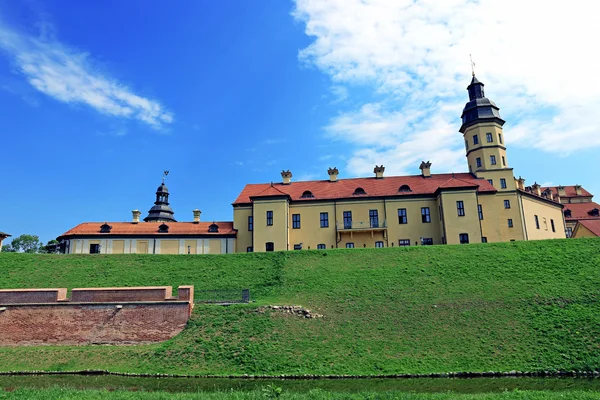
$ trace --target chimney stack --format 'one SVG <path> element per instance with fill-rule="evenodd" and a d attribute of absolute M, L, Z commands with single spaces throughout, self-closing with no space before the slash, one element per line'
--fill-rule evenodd
<path fill-rule="evenodd" d="M 428 162 L 422 161 L 419 168 L 422 172 L 422 176 L 425 177 L 430 177 L 431 175 L 430 169 L 431 165 L 431 162 L 427 161 Z"/>
<path fill-rule="evenodd" d="M 286 170 L 282 170 L 281 175 L 283 179 L 283 182 L 281 182 L 285 185 L 289 185 L 291 183 L 292 173 L 291 174 L 290 170 L 284 171 Z"/>
<path fill-rule="evenodd" d="M 535 195 L 542 197 L 541 196 L 541 186 L 535 182 L 534 183 L 532 186 L 532 189 Z"/>
<path fill-rule="evenodd" d="M 329 181 L 332 182 L 336 182 L 339 172 L 336 166 L 335 168 L 330 168 L 328 169 Z"/>
<path fill-rule="evenodd" d="M 557 187 L 558 193 L 558 195 L 561 196 L 566 196 L 565 188 L 566 187 L 558 185 L 560 186 Z"/>
<path fill-rule="evenodd" d="M 136 209 L 137 210 L 132 210 L 132 223 L 136 224 L 140 222 L 141 211 L 140 213 L 140 211 Z"/>
<path fill-rule="evenodd" d="M 199 209 L 195 209 L 194 211 L 193 209 L 193 222 L 197 224 L 198 223 L 200 222 L 200 218 L 201 212 Z"/>
<path fill-rule="evenodd" d="M 374 169 L 374 171 L 376 179 L 382 179 L 384 174 L 385 168 L 383 165 L 379 166 L 376 165 Z"/>
<path fill-rule="evenodd" d="M 550 200 L 554 200 L 554 196 L 552 191 L 550 188 L 546 188 L 543 193 L 544 197 L 545 197 Z"/>
<path fill-rule="evenodd" d="M 517 185 L 518 189 L 523 190 L 524 192 L 525 188 L 525 179 L 520 176 L 518 180 L 517 181 Z"/>
<path fill-rule="evenodd" d="M 577 196 L 581 196 L 582 194 L 582 190 L 580 189 L 582 189 L 581 185 L 577 185 L 579 184 L 575 185 L 575 191 Z"/>

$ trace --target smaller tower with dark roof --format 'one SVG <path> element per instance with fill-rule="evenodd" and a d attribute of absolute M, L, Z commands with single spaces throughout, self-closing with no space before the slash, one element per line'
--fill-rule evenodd
<path fill-rule="evenodd" d="M 168 175 L 169 171 L 164 171 L 163 180 L 161 185 L 157 188 L 156 195 L 156 200 L 153 207 L 149 211 L 149 215 L 143 220 L 146 222 L 176 222 L 173 216 L 174 212 L 170 206 L 168 201 L 169 193 L 168 189 L 164 181 L 166 176 Z"/>

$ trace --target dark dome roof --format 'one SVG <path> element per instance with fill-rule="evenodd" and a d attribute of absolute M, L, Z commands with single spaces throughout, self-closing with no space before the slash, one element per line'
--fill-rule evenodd
<path fill-rule="evenodd" d="M 167 193 L 169 192 L 167 187 L 163 182 L 157 189 L 157 193 L 160 192 Z"/>

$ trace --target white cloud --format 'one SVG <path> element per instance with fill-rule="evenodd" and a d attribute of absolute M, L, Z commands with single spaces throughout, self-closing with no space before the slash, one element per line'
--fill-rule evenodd
<path fill-rule="evenodd" d="M 62 102 L 85 104 L 104 114 L 120 117 L 136 119 L 158 129 L 173 122 L 173 115 L 158 102 L 135 94 L 127 87 L 121 84 L 117 80 L 99 72 L 94 66 L 90 56 L 86 53 L 70 48 L 54 39 L 48 32 L 49 25 L 44 23 L 42 36 L 38 38 L 15 31 L 0 21 L 0 46 L 14 61 L 19 71 L 35 89 Z"/>
<path fill-rule="evenodd" d="M 353 173 L 362 174 L 371 171 L 375 163 L 383 162 L 393 170 L 403 172 L 420 159 L 431 159 L 434 165 L 445 170 L 466 166 L 459 129 L 461 109 L 468 99 L 465 89 L 470 79 L 469 53 L 473 53 L 478 78 L 486 84 L 486 94 L 501 107 L 501 115 L 507 120 L 505 136 L 509 144 L 561 154 L 600 145 L 597 128 L 600 124 L 600 80 L 596 76 L 600 56 L 593 49 L 600 32 L 597 16 L 600 12 L 600 4 L 586 0 L 558 1 L 472 0 L 297 0 L 292 15 L 306 25 L 305 32 L 315 40 L 298 54 L 301 61 L 317 67 L 330 76 L 335 85 L 370 84 L 381 100 L 334 117 L 326 130 L 335 137 L 353 144 L 358 148 L 348 163 Z"/>

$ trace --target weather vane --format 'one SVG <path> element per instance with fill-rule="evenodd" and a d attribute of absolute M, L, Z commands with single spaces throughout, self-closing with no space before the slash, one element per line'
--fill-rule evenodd
<path fill-rule="evenodd" d="M 473 61 L 471 53 L 470 55 L 470 59 L 472 71 L 472 76 L 475 76 L 474 67 L 475 67 L 475 63 Z"/>
<path fill-rule="evenodd" d="M 169 172 L 168 170 L 164 170 L 163 173 L 162 182 L 164 185 L 165 181 L 166 176 L 168 176 Z"/>

